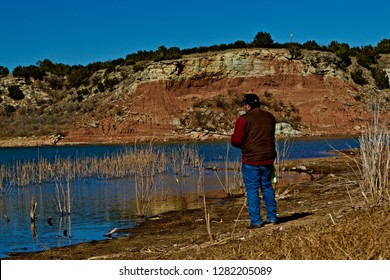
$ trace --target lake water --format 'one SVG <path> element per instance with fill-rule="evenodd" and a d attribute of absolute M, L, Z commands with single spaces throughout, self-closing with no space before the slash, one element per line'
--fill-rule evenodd
<path fill-rule="evenodd" d="M 143 220 L 136 213 L 134 179 L 130 178 L 105 180 L 94 178 L 85 178 L 71 183 L 72 195 L 72 214 L 63 216 L 57 214 L 53 192 L 56 184 L 50 183 L 25 187 L 4 188 L 0 200 L 0 258 L 5 258 L 9 252 L 25 252 L 42 250 L 96 240 L 107 239 L 104 234 L 115 228 L 127 228 L 134 227 Z M 0 164 L 12 165 L 16 162 L 34 161 L 44 158 L 50 160 L 57 158 L 82 157 L 102 157 L 112 154 L 122 153 L 128 147 L 121 145 L 100 145 L 98 146 L 64 146 L 13 148 L 0 148 Z M 153 212 L 158 213 L 175 209 L 192 208 L 201 207 L 202 203 L 195 197 L 183 196 L 183 193 L 196 193 L 197 183 L 196 176 L 185 177 L 175 180 L 174 176 L 166 176 L 165 181 L 164 195 L 170 199 L 160 200 L 152 206 Z M 288 159 L 323 157 L 331 156 L 332 151 L 359 147 L 356 139 L 346 138 L 334 138 L 330 139 L 296 139 L 289 143 L 290 150 L 286 157 Z M 227 142 L 213 142 L 211 143 L 198 143 L 190 144 L 196 147 L 204 161 L 204 167 L 210 165 L 223 167 L 227 152 L 230 161 L 239 161 L 241 155 L 239 150 L 230 146 Z M 205 171 L 204 184 L 206 190 L 221 189 L 220 185 L 213 171 Z M 29 214 L 32 196 L 37 202 L 37 217 L 35 227 L 31 227 Z M 175 149 L 180 144 L 162 144 L 163 149 Z"/>

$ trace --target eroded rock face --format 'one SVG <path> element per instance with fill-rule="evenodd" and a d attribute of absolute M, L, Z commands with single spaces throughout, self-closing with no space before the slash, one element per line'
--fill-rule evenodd
<path fill-rule="evenodd" d="M 334 55 L 330 53 L 318 52 L 307 52 L 307 56 L 300 60 L 292 60 L 288 50 L 282 49 L 247 49 L 243 50 L 234 50 L 209 54 L 203 54 L 198 57 L 191 57 L 173 61 L 165 61 L 151 64 L 143 70 L 138 79 L 145 82 L 169 80 L 189 80 L 207 78 L 213 78 L 220 79 L 227 78 L 231 79 L 241 77 L 265 77 L 285 75 L 307 76 L 308 75 L 335 76 L 339 75 L 336 65 L 339 59 Z"/>
<path fill-rule="evenodd" d="M 287 49 L 243 49 L 194 55 L 175 60 L 145 63 L 142 71 L 135 72 L 132 66 L 121 66 L 108 76 L 120 81 L 109 93 L 105 91 L 95 104 L 94 111 L 82 115 L 76 125 L 61 141 L 66 142 L 127 142 L 136 139 L 164 140 L 226 138 L 231 134 L 235 121 L 242 111 L 239 103 L 244 93 L 252 92 L 258 94 L 265 109 L 274 113 L 280 123 L 290 123 L 289 134 L 304 136 L 309 135 L 340 135 L 361 133 L 370 118 L 367 103 L 375 87 L 372 83 L 363 87 L 356 85 L 350 77 L 350 71 L 356 67 L 355 63 L 345 70 L 338 67 L 339 59 L 332 53 L 313 51 L 302 51 L 301 59 L 293 59 Z M 382 91 L 383 98 L 389 98 L 389 91 Z M 105 75 L 96 75 L 97 80 Z M 91 92 L 96 92 L 96 88 L 90 88 Z M 81 102 L 89 102 L 87 97 Z M 285 130 L 279 129 L 281 135 Z"/>
<path fill-rule="evenodd" d="M 296 60 L 292 59 L 288 51 L 283 49 L 247 49 L 228 51 L 182 58 L 178 60 L 164 61 L 147 65 L 142 72 L 129 75 L 124 81 L 129 80 L 133 81 L 127 88 L 128 93 L 122 101 L 117 103 L 126 111 L 130 112 L 106 135 L 128 137 L 147 136 L 168 139 L 192 138 L 199 139 L 225 137 L 230 135 L 241 109 L 238 103 L 244 93 L 253 92 L 259 95 L 264 108 L 274 113 L 280 122 L 288 122 L 293 125 L 288 131 L 289 135 L 339 135 L 361 133 L 356 127 L 364 127 L 370 116 L 366 109 L 366 104 L 356 101 L 356 96 L 362 94 L 362 90 L 351 79 L 347 72 L 337 67 L 338 58 L 330 53 L 311 51 L 304 52 L 302 59 Z M 277 133 L 284 134 L 283 128 Z"/>

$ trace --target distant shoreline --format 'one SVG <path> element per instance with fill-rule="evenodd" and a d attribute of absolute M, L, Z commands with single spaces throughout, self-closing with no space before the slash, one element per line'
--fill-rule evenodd
<path fill-rule="evenodd" d="M 66 138 L 62 139 L 56 143 L 53 142 L 53 136 L 34 136 L 32 137 L 17 137 L 4 139 L 0 139 L 0 148 L 13 148 L 34 147 L 57 146 L 74 146 L 97 145 L 125 145 L 137 143 L 159 143 L 200 142 L 213 142 L 230 141 L 230 136 L 225 136 L 216 138 L 212 137 L 195 139 L 188 136 L 172 137 L 150 137 L 150 136 L 126 138 L 106 137 L 92 137 L 80 139 L 80 141 L 71 141 Z M 347 138 L 359 137 L 361 134 L 340 134 L 336 135 L 331 134 L 327 135 L 307 135 L 290 137 L 293 139 L 302 139 Z"/>

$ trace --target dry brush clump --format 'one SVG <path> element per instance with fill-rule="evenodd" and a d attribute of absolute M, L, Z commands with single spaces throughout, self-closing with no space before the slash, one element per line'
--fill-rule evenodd
<path fill-rule="evenodd" d="M 161 151 L 154 151 L 152 144 L 148 148 L 141 150 L 137 152 L 137 159 L 134 163 L 135 182 L 136 202 L 137 211 L 138 215 L 144 216 L 148 214 L 150 209 L 150 205 L 155 198 L 160 181 L 158 174 L 158 172 L 165 172 L 166 167 L 159 169 L 157 168 L 157 164 L 160 160 Z"/>
<path fill-rule="evenodd" d="M 229 197 L 233 196 L 241 192 L 241 190 L 244 186 L 242 171 L 242 167 L 241 160 L 237 160 L 231 161 L 229 158 L 230 143 L 226 141 L 226 154 L 224 162 L 224 166 L 222 168 L 218 168 L 216 163 L 206 169 L 212 170 L 218 181 L 221 187 L 224 192 Z M 220 176 L 218 172 L 223 171 L 223 176 Z"/>
<path fill-rule="evenodd" d="M 371 123 L 368 128 L 367 132 L 360 136 L 359 139 L 360 148 L 359 153 L 360 157 L 356 160 L 357 172 L 360 176 L 360 182 L 359 182 L 363 196 L 368 204 L 377 204 L 383 202 L 390 202 L 390 132 L 388 128 L 388 122 L 380 120 L 379 111 L 378 107 L 375 106 Z"/>

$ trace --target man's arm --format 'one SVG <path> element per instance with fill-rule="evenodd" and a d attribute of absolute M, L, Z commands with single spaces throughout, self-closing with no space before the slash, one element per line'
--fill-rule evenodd
<path fill-rule="evenodd" d="M 236 122 L 235 125 L 234 132 L 231 138 L 231 142 L 234 147 L 242 149 L 241 148 L 244 135 L 244 118 L 240 117 L 239 117 Z"/>

